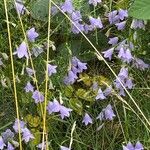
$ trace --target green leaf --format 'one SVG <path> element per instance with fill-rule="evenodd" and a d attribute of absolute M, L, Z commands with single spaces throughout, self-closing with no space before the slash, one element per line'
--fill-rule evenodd
<path fill-rule="evenodd" d="M 75 98 L 73 98 L 69 100 L 70 107 L 80 115 L 82 114 L 83 108 L 82 102 Z"/>
<path fill-rule="evenodd" d="M 38 0 L 32 4 L 31 7 L 31 16 L 35 19 L 43 21 L 46 21 L 48 17 L 48 13 L 49 7 L 48 9 L 49 5 L 49 0 Z"/>
<path fill-rule="evenodd" d="M 135 0 L 135 1 L 129 10 L 129 15 L 135 18 L 139 19 L 146 20 L 150 19 L 150 0 Z"/>

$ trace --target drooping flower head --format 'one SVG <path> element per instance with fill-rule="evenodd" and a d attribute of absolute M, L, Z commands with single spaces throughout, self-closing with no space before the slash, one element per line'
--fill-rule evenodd
<path fill-rule="evenodd" d="M 64 146 L 60 146 L 60 150 L 70 150 L 70 148 Z"/>
<path fill-rule="evenodd" d="M 34 87 L 32 86 L 30 82 L 27 82 L 27 83 L 24 89 L 25 89 L 25 92 L 31 92 L 29 91 L 33 92 L 34 91 Z"/>
<path fill-rule="evenodd" d="M 8 142 L 7 149 L 8 150 L 15 150 L 15 149 L 12 144 Z"/>
<path fill-rule="evenodd" d="M 123 30 L 125 28 L 126 22 L 127 21 L 122 21 L 124 22 L 117 23 L 115 24 L 118 30 Z"/>
<path fill-rule="evenodd" d="M 103 93 L 101 89 L 99 88 L 96 98 L 97 101 L 98 99 L 102 100 L 106 99 L 106 98 Z"/>
<path fill-rule="evenodd" d="M 74 11 L 74 6 L 73 8 L 72 0 L 64 0 L 66 1 L 62 4 L 61 8 L 63 12 L 66 12 L 70 14 Z"/>
<path fill-rule="evenodd" d="M 30 42 L 34 42 L 35 40 L 39 35 L 35 30 L 34 26 L 33 28 L 29 29 L 27 32 L 27 36 Z"/>
<path fill-rule="evenodd" d="M 88 115 L 90 114 L 85 113 L 85 115 L 82 122 L 83 123 L 87 126 L 88 124 L 92 124 L 93 123 L 92 118 Z"/>
<path fill-rule="evenodd" d="M 123 20 L 128 17 L 128 11 L 126 10 L 120 9 L 118 12 L 119 19 L 122 20 Z"/>
<path fill-rule="evenodd" d="M 60 104 L 55 98 L 53 102 L 49 102 L 47 108 L 49 114 L 53 113 L 54 112 L 59 112 L 60 110 Z"/>
<path fill-rule="evenodd" d="M 4 142 L 3 138 L 0 136 L 0 149 L 3 150 L 6 145 Z"/>
<path fill-rule="evenodd" d="M 32 76 L 34 74 L 34 70 L 28 67 L 26 67 L 26 71 L 29 76 Z"/>
<path fill-rule="evenodd" d="M 16 54 L 17 54 L 18 58 L 23 58 L 24 57 L 28 58 L 28 54 L 27 47 L 26 43 L 23 41 L 17 49 L 17 51 L 13 53 Z"/>
<path fill-rule="evenodd" d="M 33 93 L 32 97 L 35 101 L 35 103 L 43 102 L 44 100 L 44 96 L 37 90 L 36 89 Z"/>
<path fill-rule="evenodd" d="M 133 19 L 132 23 L 131 24 L 131 29 L 139 29 L 137 28 L 141 29 L 144 29 L 145 28 L 144 21 L 142 20 Z"/>
<path fill-rule="evenodd" d="M 103 1 L 101 0 L 89 0 L 89 4 L 91 4 L 95 6 L 96 8 L 97 4 L 97 3 L 101 3 Z"/>
<path fill-rule="evenodd" d="M 69 117 L 70 116 L 70 112 L 73 110 L 71 109 L 61 105 L 60 108 L 60 115 L 63 120 L 65 117 Z"/>
<path fill-rule="evenodd" d="M 107 107 L 103 109 L 99 115 L 98 115 L 97 119 L 104 120 L 113 120 L 113 118 L 117 115 L 115 115 L 111 105 L 109 105 L 111 104 L 107 105 Z"/>
<path fill-rule="evenodd" d="M 94 29 L 95 28 L 101 28 L 99 29 L 103 28 L 103 25 L 101 20 L 99 16 L 97 19 L 90 16 L 89 19 L 90 22 Z"/>
<path fill-rule="evenodd" d="M 20 13 L 18 14 L 23 15 L 25 12 L 26 8 L 25 7 L 22 3 L 16 2 L 15 1 L 15 6 L 17 13 Z"/>
<path fill-rule="evenodd" d="M 138 141 L 135 145 L 135 147 L 131 142 L 127 142 L 129 143 L 125 146 L 123 144 L 123 150 L 144 150 L 144 148 L 142 144 Z"/>
<path fill-rule="evenodd" d="M 4 141 L 6 144 L 9 140 L 10 142 L 14 137 L 14 133 L 9 129 L 6 130 L 6 131 L 1 134 Z"/>
<path fill-rule="evenodd" d="M 48 76 L 52 76 L 51 75 L 56 73 L 57 71 L 56 70 L 57 66 L 48 64 Z"/>
<path fill-rule="evenodd" d="M 114 48 L 111 48 L 107 50 L 102 52 L 104 54 L 104 58 L 108 58 L 110 61 L 112 59 L 112 55 L 114 51 Z"/>
<path fill-rule="evenodd" d="M 20 124 L 20 131 L 21 133 L 23 128 L 24 130 L 25 126 L 25 122 L 23 121 L 19 121 L 21 120 L 16 119 L 14 124 L 13 127 L 13 128 L 17 134 L 19 131 L 19 125 L 17 124 Z"/>
<path fill-rule="evenodd" d="M 113 11 L 108 13 L 108 15 L 109 23 L 112 24 L 119 23 L 119 16 L 117 15 L 118 11 L 116 10 Z"/>
<path fill-rule="evenodd" d="M 113 46 L 117 44 L 118 42 L 118 37 L 112 37 L 114 38 L 109 38 L 109 42 L 107 42 Z"/>
<path fill-rule="evenodd" d="M 32 135 L 30 131 L 30 130 L 26 128 L 25 128 L 23 129 L 22 130 L 23 136 L 22 139 L 26 142 L 24 143 L 28 143 L 30 140 L 34 139 L 33 133 Z"/>

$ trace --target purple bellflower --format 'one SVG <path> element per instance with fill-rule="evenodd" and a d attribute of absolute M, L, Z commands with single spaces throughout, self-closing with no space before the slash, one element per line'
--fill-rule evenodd
<path fill-rule="evenodd" d="M 70 15 L 74 10 L 74 6 L 73 8 L 72 0 L 65 0 L 65 1 L 61 7 L 62 11 L 65 12 L 69 13 Z"/>
<path fill-rule="evenodd" d="M 144 148 L 142 144 L 138 141 L 135 145 L 135 148 L 134 145 L 130 142 L 125 146 L 123 146 L 123 150 L 144 150 Z"/>
<path fill-rule="evenodd" d="M 99 29 L 103 28 L 103 25 L 101 20 L 99 16 L 97 19 L 90 16 L 89 19 L 90 22 L 94 29 L 95 28 L 101 28 Z"/>
<path fill-rule="evenodd" d="M 110 61 L 112 59 L 112 55 L 114 51 L 114 48 L 111 48 L 101 53 L 105 54 L 104 55 L 104 58 L 108 58 Z"/>
<path fill-rule="evenodd" d="M 70 150 L 70 148 L 64 146 L 60 146 L 60 150 Z"/>
<path fill-rule="evenodd" d="M 48 106 L 47 107 L 48 113 L 50 114 L 54 112 L 60 112 L 60 115 L 63 120 L 65 117 L 69 117 L 70 116 L 70 112 L 73 110 L 62 105 L 61 105 L 55 98 L 53 102 L 49 102 Z"/>
<path fill-rule="evenodd" d="M 118 11 L 116 10 L 113 11 L 109 13 L 108 14 L 109 23 L 112 24 L 120 23 L 119 22 L 119 16 L 117 15 Z"/>
<path fill-rule="evenodd" d="M 27 31 L 27 36 L 30 42 L 35 42 L 35 40 L 39 35 L 36 31 L 35 33 L 35 28 L 34 27 L 30 29 Z"/>
<path fill-rule="evenodd" d="M 109 96 L 111 94 L 112 90 L 112 86 L 110 86 L 106 88 L 103 92 L 104 96 Z"/>
<path fill-rule="evenodd" d="M 87 126 L 90 122 L 91 125 L 93 122 L 92 123 L 92 119 L 86 112 L 82 122 L 83 123 Z"/>
<path fill-rule="evenodd" d="M 65 77 L 64 82 L 66 85 L 73 84 L 76 80 L 78 78 L 76 74 L 72 71 L 69 71 L 68 76 Z"/>
<path fill-rule="evenodd" d="M 82 21 L 82 17 L 80 11 L 74 11 L 71 15 L 71 19 L 75 22 L 76 21 Z"/>
<path fill-rule="evenodd" d="M 126 10 L 120 9 L 118 12 L 119 19 L 122 20 L 123 20 L 128 17 L 128 11 Z"/>
<path fill-rule="evenodd" d="M 107 42 L 113 46 L 117 44 L 118 42 L 118 37 L 112 37 L 114 38 L 109 38 L 109 42 Z"/>
<path fill-rule="evenodd" d="M 117 23 L 115 24 L 118 30 L 123 30 L 125 28 L 126 22 L 127 21 L 122 21 L 124 22 Z"/>
<path fill-rule="evenodd" d="M 98 99 L 102 100 L 106 99 L 106 98 L 103 93 L 101 89 L 99 88 L 96 98 L 96 100 L 100 100 Z"/>
<path fill-rule="evenodd" d="M 6 146 L 2 137 L 0 135 L 0 150 L 3 150 L 5 146 Z"/>
<path fill-rule="evenodd" d="M 55 98 L 53 102 L 49 102 L 47 108 L 49 114 L 53 113 L 54 112 L 59 112 L 60 110 L 60 104 L 59 103 Z"/>
<path fill-rule="evenodd" d="M 56 70 L 57 66 L 48 64 L 48 76 L 52 76 L 51 75 L 56 73 L 57 71 Z"/>
<path fill-rule="evenodd" d="M 60 108 L 60 115 L 63 120 L 65 117 L 69 117 L 70 116 L 70 112 L 73 110 L 71 109 L 61 105 Z"/>
<path fill-rule="evenodd" d="M 22 128 L 23 138 L 22 139 L 26 142 L 24 143 L 28 143 L 30 140 L 34 139 L 33 133 L 32 135 L 30 131 L 30 130 L 26 128 L 24 128 L 23 130 Z"/>
<path fill-rule="evenodd" d="M 137 28 L 141 29 L 144 29 L 145 28 L 144 21 L 142 20 L 133 19 L 132 23 L 131 24 L 131 29 L 139 29 Z"/>
<path fill-rule="evenodd" d="M 81 30 L 83 33 L 84 29 L 84 25 L 80 23 L 77 21 L 75 21 L 73 25 L 72 23 L 72 26 L 71 31 L 75 34 L 79 34 Z M 74 26 L 74 24 L 75 24 L 75 25 Z M 77 26 L 77 27 L 76 28 L 76 26 Z M 78 30 L 78 28 L 79 28 L 79 29 Z"/>
<path fill-rule="evenodd" d="M 103 1 L 99 0 L 89 0 L 89 4 L 91 4 L 95 6 L 96 8 L 97 4 L 97 3 L 101 3 Z"/>
<path fill-rule="evenodd" d="M 8 142 L 7 149 L 8 150 L 15 150 L 15 149 L 12 144 Z"/>
<path fill-rule="evenodd" d="M 1 134 L 4 141 L 6 144 L 9 140 L 10 142 L 14 137 L 14 133 L 9 129 L 6 130 L 6 131 Z"/>
<path fill-rule="evenodd" d="M 13 53 L 16 55 L 17 53 L 18 58 L 23 58 L 24 57 L 28 58 L 28 54 L 27 47 L 26 43 L 23 41 L 17 49 L 17 51 Z"/>
<path fill-rule="evenodd" d="M 33 93 L 32 97 L 35 101 L 36 104 L 40 102 L 43 102 L 44 100 L 44 96 L 37 90 L 36 89 Z"/>
<path fill-rule="evenodd" d="M 34 91 L 34 87 L 32 86 L 30 82 L 27 82 L 27 83 L 24 89 L 25 89 L 25 92 L 31 92 L 29 91 L 33 92 Z"/>
<path fill-rule="evenodd" d="M 142 60 L 138 58 L 135 58 L 133 63 L 133 67 L 134 65 L 137 69 L 144 70 L 147 68 L 149 68 L 149 64 L 147 64 Z"/>
<path fill-rule="evenodd" d="M 24 14 L 26 9 L 25 6 L 21 3 L 15 2 L 15 8 L 18 14 L 19 13 L 21 15 L 23 15 Z"/>
<path fill-rule="evenodd" d="M 26 67 L 26 71 L 29 76 L 32 76 L 34 74 L 34 70 L 30 68 Z"/>
<path fill-rule="evenodd" d="M 104 120 L 113 120 L 113 118 L 117 115 L 115 115 L 111 105 L 109 105 L 111 104 L 107 105 L 107 107 L 103 109 L 101 113 L 98 115 L 97 119 Z"/>
<path fill-rule="evenodd" d="M 22 131 L 25 127 L 25 122 L 23 121 L 18 120 L 20 121 L 17 120 L 19 119 L 16 119 L 14 124 L 13 127 L 13 128 L 17 134 L 19 131 L 19 127 L 18 123 L 20 123 L 20 132 L 22 132 Z"/>

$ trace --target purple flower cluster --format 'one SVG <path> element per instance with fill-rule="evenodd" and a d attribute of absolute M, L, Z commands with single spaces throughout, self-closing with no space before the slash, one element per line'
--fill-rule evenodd
<path fill-rule="evenodd" d="M 67 13 L 70 17 L 74 24 L 71 24 L 71 31 L 75 34 L 79 34 L 80 32 L 81 31 L 86 33 L 87 34 L 88 32 L 93 30 L 97 28 L 101 28 L 99 29 L 103 28 L 103 25 L 101 20 L 99 16 L 97 19 L 90 16 L 89 19 L 90 25 L 86 24 L 81 21 L 83 21 L 82 18 L 80 11 L 76 11 L 74 7 L 73 6 L 72 0 L 66 0 L 62 5 L 61 7 L 62 11 Z M 100 0 L 89 0 L 89 4 L 93 4 L 94 6 L 98 5 L 96 4 L 101 2 L 101 0 Z"/>
<path fill-rule="evenodd" d="M 61 118 L 64 119 L 65 117 L 69 117 L 70 115 L 70 111 L 71 113 L 72 109 L 66 107 L 61 104 L 55 99 L 54 98 L 53 102 L 49 102 L 47 108 L 49 114 L 56 113 L 60 113 Z"/>
<path fill-rule="evenodd" d="M 13 132 L 9 129 L 6 130 L 6 131 L 1 134 L 0 139 L 0 148 L 1 150 L 5 148 L 6 146 L 7 148 L 7 150 L 13 150 L 20 145 L 19 144 L 18 142 L 14 140 L 15 134 L 14 132 Z M 22 140 L 26 143 L 27 143 L 33 139 L 34 139 L 34 137 L 32 133 L 30 131 L 26 126 L 26 123 L 22 121 L 19 120 L 20 126 L 20 131 L 22 135 Z M 14 124 L 13 127 L 13 128 L 16 133 L 20 132 L 19 131 L 18 126 L 18 119 L 16 119 Z"/>
<path fill-rule="evenodd" d="M 135 146 L 130 142 L 125 146 L 123 146 L 123 150 L 144 150 L 144 148 L 142 144 L 138 141 L 135 145 Z"/>
<path fill-rule="evenodd" d="M 84 69 L 85 71 L 87 68 L 87 63 L 83 63 L 78 59 L 75 57 L 73 57 L 71 63 L 71 70 L 69 70 L 68 75 L 64 78 L 64 82 L 66 85 L 73 84 L 78 78 L 78 73 L 82 73 Z"/>
<path fill-rule="evenodd" d="M 110 25 L 111 24 L 115 24 L 118 30 L 123 30 L 125 27 L 126 21 L 123 21 L 124 19 L 128 17 L 128 13 L 127 10 L 120 9 L 118 10 L 113 10 L 112 12 L 108 13 L 108 17 Z"/>
<path fill-rule="evenodd" d="M 99 115 L 98 115 L 96 119 L 103 120 L 113 120 L 113 118 L 117 115 L 115 115 L 111 105 L 109 105 L 111 104 L 107 105 L 107 107 L 103 109 L 102 110 Z"/>
<path fill-rule="evenodd" d="M 132 89 L 133 88 L 133 84 L 132 80 L 128 75 L 128 68 L 123 67 L 123 69 L 122 67 L 118 75 L 116 80 L 114 82 L 115 87 L 119 90 L 119 94 L 123 96 L 125 96 L 124 88 L 122 87 L 121 82 L 124 86 L 125 87 L 129 89 Z"/>

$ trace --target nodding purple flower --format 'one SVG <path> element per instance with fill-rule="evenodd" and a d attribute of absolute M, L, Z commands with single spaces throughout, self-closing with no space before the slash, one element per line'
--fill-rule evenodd
<path fill-rule="evenodd" d="M 33 92 L 34 90 L 34 88 L 29 81 L 28 81 L 24 89 L 25 89 L 25 92 L 31 92 L 29 91 Z"/>
<path fill-rule="evenodd" d="M 117 37 L 112 37 L 114 38 L 109 38 L 109 42 L 107 42 L 113 46 L 117 44 L 118 43 L 118 39 L 120 38 Z"/>
<path fill-rule="evenodd" d="M 0 135 L 0 148 L 1 150 L 4 149 L 5 145 L 6 146 L 2 137 Z"/>
<path fill-rule="evenodd" d="M 90 122 L 91 125 L 93 122 L 91 117 L 90 117 L 86 112 L 82 122 L 83 123 L 87 126 Z"/>
<path fill-rule="evenodd" d="M 60 150 L 70 150 L 70 148 L 64 146 L 60 146 Z"/>
<path fill-rule="evenodd" d="M 117 15 L 118 11 L 116 10 L 113 11 L 109 13 L 108 14 L 109 23 L 112 24 L 119 23 L 119 16 Z"/>
<path fill-rule="evenodd" d="M 145 28 L 144 21 L 142 20 L 133 19 L 131 25 L 131 29 L 139 29 L 137 28 L 141 29 L 144 29 Z"/>
<path fill-rule="evenodd" d="M 19 132 L 19 124 L 20 124 L 20 132 L 22 132 L 22 129 L 24 129 L 25 128 L 25 125 L 26 125 L 24 121 L 21 121 L 17 119 L 15 120 L 15 123 L 14 123 L 13 128 L 17 134 Z M 18 124 L 18 123 L 20 123 Z"/>
<path fill-rule="evenodd" d="M 24 5 L 21 3 L 15 2 L 15 6 L 17 13 L 20 13 L 18 14 L 23 15 L 24 14 L 26 9 Z"/>
<path fill-rule="evenodd" d="M 100 88 L 99 88 L 96 98 L 97 101 L 98 99 L 103 100 L 107 98 L 105 97 L 104 94 Z"/>
<path fill-rule="evenodd" d="M 123 146 L 123 150 L 144 150 L 144 148 L 142 144 L 138 141 L 135 145 L 135 148 L 134 145 L 130 142 L 125 146 Z"/>
<path fill-rule="evenodd" d="M 46 150 L 46 142 L 45 142 L 38 144 L 36 147 L 40 149 Z"/>
<path fill-rule="evenodd" d="M 22 130 L 23 136 L 22 139 L 26 142 L 24 143 L 28 143 L 30 140 L 34 139 L 33 133 L 32 135 L 30 131 L 30 130 L 26 128 L 25 128 L 23 129 Z"/>
<path fill-rule="evenodd" d="M 69 117 L 70 116 L 70 112 L 73 110 L 64 106 L 60 105 L 60 115 L 63 120 L 65 117 Z"/>
<path fill-rule="evenodd" d="M 110 61 L 112 59 L 112 55 L 114 51 L 114 48 L 111 48 L 101 53 L 105 54 L 104 55 L 104 58 L 108 58 Z"/>
<path fill-rule="evenodd" d="M 71 19 L 75 22 L 76 21 L 82 21 L 82 17 L 80 11 L 74 11 L 71 15 Z"/>
<path fill-rule="evenodd" d="M 133 58 L 131 53 L 129 49 L 124 49 L 123 47 L 121 48 L 120 49 L 118 55 L 119 58 L 124 62 L 130 63 L 131 62 Z"/>
<path fill-rule="evenodd" d="M 49 114 L 53 113 L 54 112 L 59 112 L 60 110 L 60 104 L 55 98 L 53 102 L 49 102 L 47 108 Z"/>
<path fill-rule="evenodd" d="M 65 77 L 64 82 L 66 85 L 73 84 L 76 80 L 78 78 L 76 74 L 72 71 L 69 71 L 68 76 Z"/>
<path fill-rule="evenodd" d="M 34 74 L 34 70 L 30 68 L 26 67 L 26 71 L 29 76 L 32 76 Z"/>
<path fill-rule="evenodd" d="M 98 83 L 96 82 L 94 82 L 92 86 L 92 89 L 95 90 L 93 91 L 98 90 Z"/>
<path fill-rule="evenodd" d="M 74 6 L 73 8 L 72 0 L 65 0 L 65 1 L 61 7 L 62 11 L 65 12 L 69 13 L 70 15 L 74 10 Z"/>
<path fill-rule="evenodd" d="M 79 34 L 80 33 L 80 31 L 84 31 L 84 25 L 78 22 L 78 21 L 75 21 L 74 24 L 72 24 L 72 27 L 71 30 L 74 34 Z M 78 26 L 76 27 L 76 26 Z M 79 27 L 77 28 L 77 27 Z M 75 25 L 74 24 L 75 24 Z M 75 25 L 76 25 L 76 26 Z M 79 29 L 78 28 L 79 28 Z"/>
<path fill-rule="evenodd" d="M 95 6 L 96 8 L 97 4 L 97 3 L 101 3 L 103 1 L 99 0 L 89 0 L 89 4 L 91 4 Z"/>
<path fill-rule="evenodd" d="M 14 133 L 9 129 L 6 130 L 6 131 L 1 134 L 4 141 L 6 143 L 10 141 L 14 138 Z"/>
<path fill-rule="evenodd" d="M 104 96 L 109 96 L 111 94 L 112 90 L 112 86 L 110 86 L 106 88 L 103 92 Z"/>
<path fill-rule="evenodd" d="M 17 54 L 18 58 L 23 58 L 24 57 L 28 58 L 28 54 L 27 47 L 26 43 L 23 41 L 17 49 L 17 51 L 13 53 L 16 54 Z"/>
<path fill-rule="evenodd" d="M 113 120 L 113 118 L 117 115 L 115 115 L 111 105 L 109 105 L 111 104 L 107 105 L 107 107 L 103 109 L 96 119 L 105 120 Z"/>
<path fill-rule="evenodd" d="M 43 48 L 39 46 L 35 47 L 33 47 L 32 50 L 32 54 L 36 57 L 37 57 L 42 53 L 44 52 Z"/>
<path fill-rule="evenodd" d="M 39 35 L 35 30 L 34 26 L 33 28 L 29 29 L 27 32 L 27 36 L 30 42 L 35 42 L 35 40 Z"/>
<path fill-rule="evenodd" d="M 120 70 L 119 75 L 118 73 L 118 77 L 122 78 L 120 79 L 124 79 L 128 78 L 128 68 L 122 67 Z"/>
<path fill-rule="evenodd" d="M 87 35 L 88 32 L 93 30 L 93 26 L 91 25 L 85 24 L 84 27 L 84 31 Z"/>
<path fill-rule="evenodd" d="M 86 67 L 87 63 L 82 63 L 80 60 L 78 63 L 78 67 L 77 70 L 78 68 L 78 73 L 84 72 L 82 71 L 87 69 L 87 65 Z"/>
<path fill-rule="evenodd" d="M 122 20 L 123 20 L 128 17 L 128 11 L 126 10 L 120 9 L 118 12 L 119 19 Z"/>
<path fill-rule="evenodd" d="M 133 88 L 133 84 L 132 79 L 128 78 L 129 79 L 126 79 L 125 87 L 129 88 L 127 89 L 132 89 Z"/>
<path fill-rule="evenodd" d="M 97 19 L 90 16 L 89 19 L 90 22 L 94 29 L 95 28 L 101 28 L 99 29 L 103 28 L 103 25 L 99 16 Z"/>
<path fill-rule="evenodd" d="M 122 21 L 124 22 L 117 23 L 115 24 L 118 30 L 123 30 L 125 28 L 126 22 L 127 21 Z"/>
<path fill-rule="evenodd" d="M 12 144 L 8 142 L 7 149 L 8 150 L 15 150 L 15 149 Z"/>
<path fill-rule="evenodd" d="M 56 73 L 57 71 L 56 70 L 57 66 L 48 64 L 48 76 L 52 76 L 51 75 Z"/>
<path fill-rule="evenodd" d="M 58 11 L 57 7 L 53 6 L 51 6 L 51 12 L 52 16 L 56 15 L 58 12 Z"/>
<path fill-rule="evenodd" d="M 44 96 L 37 90 L 36 89 L 33 93 L 32 97 L 35 101 L 35 103 L 43 102 L 44 100 Z"/>
<path fill-rule="evenodd" d="M 149 64 L 147 64 L 142 60 L 138 58 L 135 58 L 133 63 L 133 67 L 134 65 L 137 69 L 144 70 L 147 68 L 149 68 Z"/>

